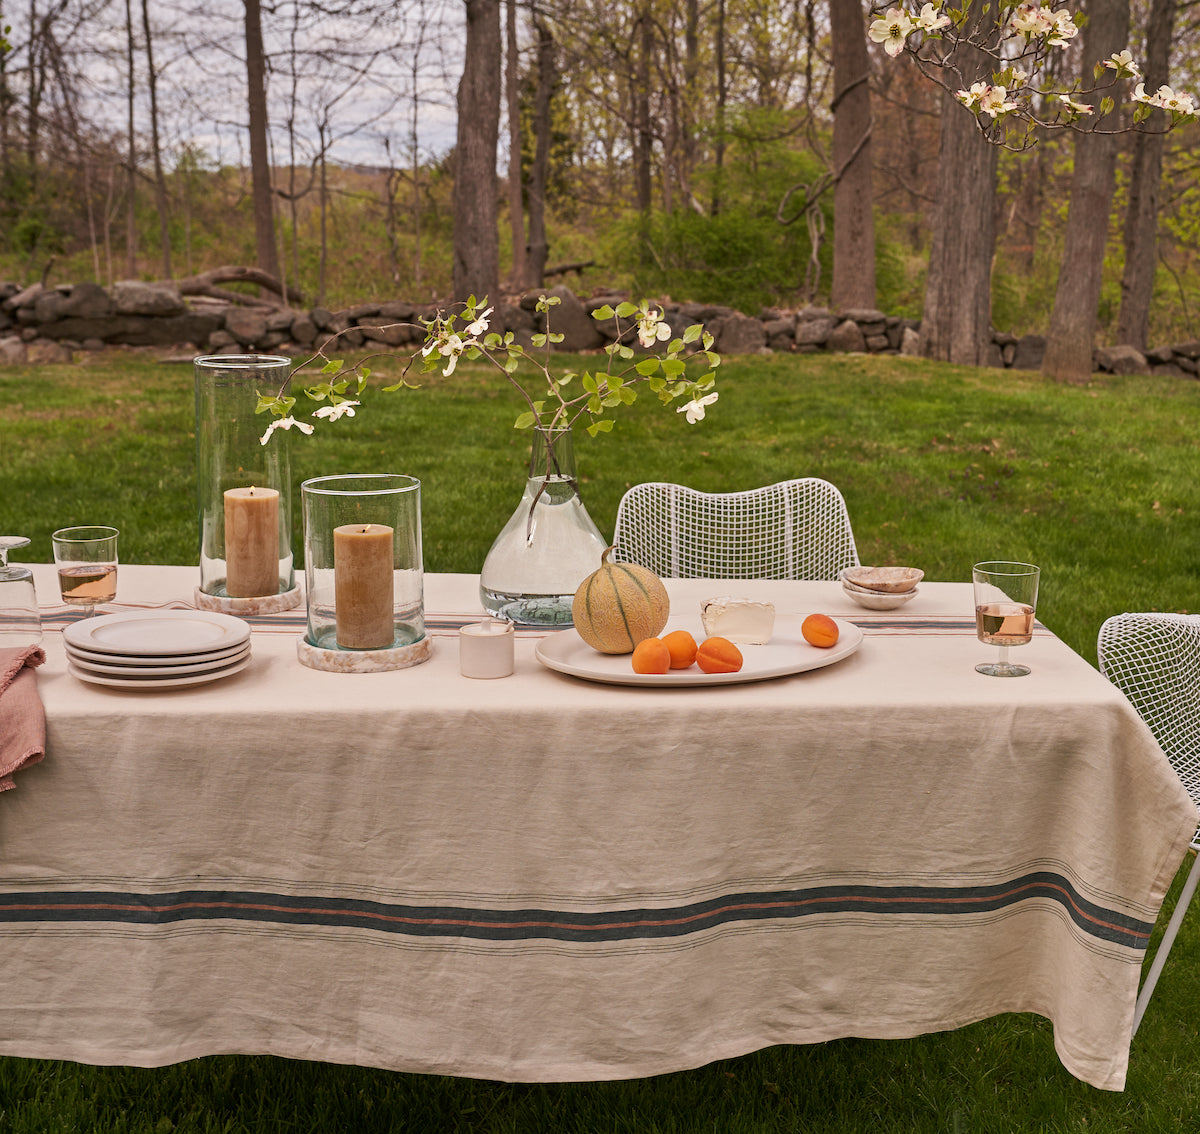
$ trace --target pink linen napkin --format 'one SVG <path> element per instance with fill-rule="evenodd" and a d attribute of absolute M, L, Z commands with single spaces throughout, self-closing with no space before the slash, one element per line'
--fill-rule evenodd
<path fill-rule="evenodd" d="M 45 751 L 45 721 L 44 708 L 38 693 L 34 668 L 45 662 L 45 654 L 39 646 L 0 649 L 0 792 L 15 787 L 13 775 L 16 771 L 41 761 Z"/>

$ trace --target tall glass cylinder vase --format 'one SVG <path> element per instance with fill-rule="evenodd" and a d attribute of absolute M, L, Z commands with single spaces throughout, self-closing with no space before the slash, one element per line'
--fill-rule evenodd
<path fill-rule="evenodd" d="M 255 413 L 260 393 L 270 395 L 287 391 L 292 363 L 287 357 L 263 355 L 212 355 L 194 359 L 200 550 L 200 584 L 196 592 L 197 607 L 236 614 L 268 613 L 299 606 L 301 591 L 295 580 L 291 535 L 291 474 L 288 433 L 278 430 L 265 446 L 259 442 L 271 419 Z"/>
<path fill-rule="evenodd" d="M 431 656 L 431 645 L 424 628 L 420 480 L 399 474 L 330 475 L 305 481 L 301 487 L 304 529 L 305 571 L 308 629 L 297 645 L 300 662 L 315 669 L 348 672 L 365 672 L 401 669 L 423 662 Z"/>
<path fill-rule="evenodd" d="M 571 626 L 573 594 L 585 578 L 600 567 L 607 542 L 591 518 L 580 496 L 571 430 L 534 430 L 529 473 L 520 503 L 492 545 L 481 570 L 480 588 L 482 605 L 492 615 L 525 625 Z"/>

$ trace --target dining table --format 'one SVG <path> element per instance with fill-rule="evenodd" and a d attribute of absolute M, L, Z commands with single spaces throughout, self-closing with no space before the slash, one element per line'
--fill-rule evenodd
<path fill-rule="evenodd" d="M 865 610 L 833 581 L 667 579 L 672 625 L 695 623 L 705 599 L 723 596 L 773 602 L 777 620 L 771 646 L 811 660 L 759 677 L 748 645 L 746 671 L 711 683 L 640 681 L 627 669 L 571 673 L 550 665 L 572 629 L 518 627 L 512 676 L 482 681 L 459 674 L 459 630 L 482 617 L 477 575 L 424 574 L 427 662 L 391 672 L 326 672 L 299 663 L 305 608 L 250 616 L 250 662 L 222 680 L 141 690 L 94 684 L 69 671 L 63 634 L 82 614 L 58 603 L 53 564 L 34 564 L 46 660 L 36 673 L 46 721 L 46 756 L 0 795 L 0 1055 L 150 1067 L 233 1052 L 497 1080 L 535 1082 L 629 1079 L 688 1069 L 774 1045 L 914 1037 L 1010 1012 L 1048 1018 L 1063 1068 L 1100 1089 L 1124 1088 L 1141 964 L 1161 905 L 1197 827 L 1197 810 L 1142 720 L 1115 686 L 1039 621 L 1021 655 L 1031 674 L 1006 680 L 974 671 L 996 651 L 977 640 L 970 583 L 926 581 L 896 610 Z M 197 566 L 121 564 L 117 598 L 97 614 L 195 609 Z M 825 665 L 799 637 L 799 619 L 815 611 L 833 617 L 851 648 Z"/>

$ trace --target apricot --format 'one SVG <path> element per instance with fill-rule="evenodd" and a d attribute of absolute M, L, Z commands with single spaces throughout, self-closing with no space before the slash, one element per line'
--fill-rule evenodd
<path fill-rule="evenodd" d="M 697 649 L 696 662 L 704 673 L 731 673 L 739 671 L 743 664 L 743 657 L 737 646 L 724 637 L 714 636 L 704 640 Z"/>
<path fill-rule="evenodd" d="M 667 634 L 662 639 L 670 654 L 670 669 L 684 669 L 689 667 L 696 661 L 697 644 L 692 634 L 685 630 L 678 630 Z"/>
<path fill-rule="evenodd" d="M 640 674 L 666 674 L 671 667 L 671 652 L 661 638 L 653 637 L 642 640 L 634 649 L 631 657 L 633 672 Z"/>
<path fill-rule="evenodd" d="M 811 614 L 803 620 L 801 631 L 805 640 L 814 646 L 822 648 L 829 648 L 836 644 L 839 638 L 839 629 L 836 622 L 828 616 L 823 614 Z"/>

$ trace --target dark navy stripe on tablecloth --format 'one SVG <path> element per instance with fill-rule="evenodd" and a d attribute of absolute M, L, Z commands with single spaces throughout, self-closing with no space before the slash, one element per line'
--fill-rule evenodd
<path fill-rule="evenodd" d="M 346 898 L 232 890 L 190 890 L 165 893 L 110 891 L 21 891 L 0 893 L 0 930 L 29 924 L 112 923 L 156 926 L 198 921 L 233 920 L 271 925 L 297 925 L 366 929 L 421 938 L 464 938 L 487 941 L 561 941 L 610 943 L 660 938 L 677 938 L 732 924 L 767 920 L 799 922 L 818 915 L 942 915 L 949 927 L 955 920 L 1012 908 L 1032 899 L 1055 902 L 1079 929 L 1097 940 L 1144 950 L 1153 924 L 1084 899 L 1065 876 L 1044 870 L 987 886 L 912 886 L 828 885 L 800 888 L 734 892 L 709 899 L 670 906 L 580 912 L 542 908 L 506 909 L 459 905 L 391 903 Z"/>

